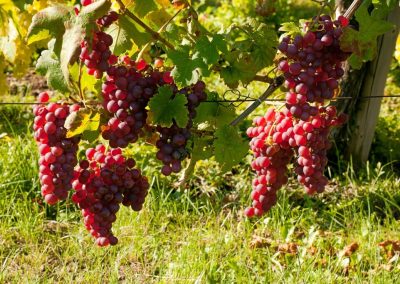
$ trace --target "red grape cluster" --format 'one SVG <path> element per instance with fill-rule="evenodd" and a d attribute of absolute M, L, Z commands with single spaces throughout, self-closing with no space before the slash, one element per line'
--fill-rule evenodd
<path fill-rule="evenodd" d="M 297 149 L 298 156 L 297 161 L 298 166 L 294 169 L 298 176 L 298 181 L 305 186 L 306 193 L 310 195 L 323 192 L 328 180 L 324 175 L 325 167 L 328 164 L 327 153 L 331 146 L 331 142 L 329 140 L 330 128 L 343 124 L 347 120 L 346 115 L 342 114 L 337 117 L 336 108 L 332 106 L 327 107 L 319 107 L 319 113 L 308 122 L 298 121 L 294 128 L 295 135 L 301 137 L 302 143 Z"/>
<path fill-rule="evenodd" d="M 88 73 L 95 76 L 98 80 L 103 77 L 103 73 L 107 71 L 111 65 L 116 63 L 117 59 L 111 52 L 110 47 L 113 42 L 113 38 L 109 35 L 101 31 L 99 31 L 94 34 L 91 44 L 84 40 L 81 44 L 81 50 L 80 59 L 85 65 L 88 69 Z"/>
<path fill-rule="evenodd" d="M 251 194 L 253 202 L 252 207 L 247 208 L 245 211 L 246 216 L 251 217 L 255 215 L 260 216 L 265 212 L 269 211 L 272 206 L 276 204 L 277 198 L 277 191 L 287 182 L 287 178 L 286 174 L 288 165 L 293 155 L 293 151 L 289 145 L 286 136 L 286 132 L 292 125 L 291 115 L 288 111 L 277 113 L 271 107 L 264 116 L 254 119 L 254 127 L 250 127 L 246 132 L 251 139 L 250 146 L 255 158 L 251 165 L 256 172 L 257 176 L 252 182 L 253 190 Z M 282 133 L 285 133 L 285 143 L 282 138 Z"/>
<path fill-rule="evenodd" d="M 333 22 L 329 16 L 324 15 L 306 23 L 304 35 L 283 38 L 278 48 L 285 56 L 278 64 L 278 69 L 284 73 L 285 81 L 285 86 L 288 90 L 286 97 L 286 109 L 279 113 L 270 108 L 264 116 L 254 119 L 254 126 L 248 129 L 247 134 L 252 139 L 250 144 L 255 158 L 252 163 L 252 167 L 258 175 L 253 181 L 253 190 L 251 196 L 253 200 L 253 206 L 246 209 L 245 214 L 250 217 L 255 215 L 259 216 L 270 209 L 276 202 L 276 191 L 287 182 L 286 168 L 292 158 L 296 153 L 297 163 L 295 170 L 299 182 L 305 186 L 306 193 L 310 195 L 322 192 L 327 184 L 327 179 L 323 174 L 328 161 L 327 156 L 327 150 L 332 146 L 329 137 L 331 128 L 339 125 L 345 122 L 346 118 L 344 114 L 338 116 L 335 106 L 323 107 L 324 101 L 332 99 L 338 88 L 338 81 L 343 74 L 342 62 L 346 60 L 349 54 L 340 51 L 339 39 L 342 34 L 342 28 L 348 25 L 348 21 L 344 16 Z"/>
<path fill-rule="evenodd" d="M 176 173 L 180 172 L 182 168 L 181 161 L 185 159 L 188 155 L 186 148 L 187 141 L 190 137 L 190 131 L 185 128 L 181 128 L 174 124 L 174 125 L 168 128 L 159 126 L 158 125 L 156 129 L 160 136 L 159 140 L 156 143 L 156 147 L 159 149 L 155 157 L 164 164 L 161 170 L 161 173 L 166 176 L 169 176 L 172 172 Z"/>
<path fill-rule="evenodd" d="M 278 48 L 285 56 L 278 64 L 278 69 L 284 72 L 285 81 L 285 85 L 289 91 L 286 95 L 286 99 L 287 107 L 293 116 L 306 121 L 311 117 L 317 115 L 318 111 L 316 106 L 309 105 L 312 103 L 322 103 L 326 100 L 332 99 L 338 86 L 338 81 L 343 75 L 342 62 L 346 60 L 348 54 L 340 50 L 339 39 L 343 32 L 342 28 L 346 26 L 348 22 L 346 18 L 341 17 L 340 20 L 332 21 L 329 15 L 324 15 L 305 24 L 305 34 L 293 37 L 284 37 Z"/>
<path fill-rule="evenodd" d="M 165 84 L 162 81 L 162 75 L 158 72 L 154 72 L 149 76 L 144 76 L 144 73 L 138 71 L 133 67 L 120 66 L 116 67 L 113 66 L 108 69 L 106 80 L 102 87 L 103 103 L 104 108 L 111 117 L 106 127 L 103 131 L 102 135 L 104 139 L 109 140 L 112 147 L 119 147 L 123 148 L 127 147 L 129 143 L 133 143 L 137 141 L 142 129 L 146 125 L 147 115 L 147 106 L 150 99 L 157 91 L 159 84 Z"/>
<path fill-rule="evenodd" d="M 60 200 L 65 200 L 68 196 L 68 192 L 72 187 L 71 183 L 73 178 L 74 168 L 77 163 L 76 153 L 78 149 L 79 137 L 66 138 L 67 131 L 64 126 L 65 120 L 70 113 L 78 110 L 80 106 L 76 105 L 69 106 L 55 103 L 51 103 L 47 105 L 38 105 L 34 107 L 34 113 L 35 117 L 34 122 L 34 137 L 37 142 L 40 154 L 39 165 L 39 175 L 41 186 L 41 191 L 46 203 L 52 205 L 56 203 Z M 41 93 L 38 100 L 42 103 L 47 103 L 49 98 L 48 93 Z"/>
<path fill-rule="evenodd" d="M 177 92 L 186 96 L 188 101 L 187 106 L 189 113 L 189 121 L 186 128 L 180 128 L 174 123 L 170 128 L 158 126 L 156 129 L 160 136 L 159 140 L 156 142 L 156 146 L 159 150 L 156 155 L 157 159 L 161 161 L 164 164 L 161 171 L 163 175 L 168 176 L 172 173 L 177 173 L 181 171 L 182 167 L 181 163 L 188 155 L 186 148 L 187 143 L 191 136 L 190 129 L 193 125 L 193 120 L 197 114 L 196 109 L 200 103 L 206 100 L 207 96 L 205 89 L 205 82 L 199 81 L 194 85 L 178 91 Z"/>
<path fill-rule="evenodd" d="M 104 145 L 99 145 L 95 148 L 91 148 L 86 151 L 86 155 L 87 159 L 81 161 L 76 171 L 75 178 L 73 185 L 75 192 L 71 199 L 82 209 L 85 225 L 95 239 L 98 246 L 117 245 L 118 239 L 112 234 L 112 224 L 116 219 L 116 214 L 120 208 L 120 204 L 131 207 L 134 211 L 140 211 L 148 193 L 149 185 L 147 178 L 143 176 L 139 170 L 135 168 L 136 162 L 132 159 L 125 159 L 120 148 L 118 148 L 107 151 Z"/>
<path fill-rule="evenodd" d="M 136 142 L 143 132 L 144 127 L 151 129 L 147 124 L 147 109 L 149 101 L 157 92 L 159 87 L 167 84 L 171 86 L 175 94 L 180 93 L 185 94 L 188 100 L 189 122 L 185 128 L 179 128 L 175 123 L 170 128 L 155 126 L 160 136 L 156 144 L 158 149 L 157 158 L 163 162 L 162 174 L 169 175 L 173 172 L 177 173 L 182 169 L 181 161 L 188 156 L 186 145 L 190 135 L 189 129 L 193 126 L 193 119 L 196 115 L 196 107 L 207 98 L 204 82 L 199 82 L 192 86 L 179 90 L 175 84 L 169 72 L 162 72 L 153 69 L 143 60 L 134 63 L 128 56 L 122 56 L 118 61 L 118 57 L 111 53 L 112 37 L 101 31 L 97 31 L 90 45 L 86 40 L 82 44 L 80 60 L 88 67 L 88 72 L 98 79 L 102 78 L 104 73 L 108 74 L 102 86 L 103 107 L 109 117 L 107 124 L 102 129 L 102 137 L 110 142 L 111 147 L 125 148 L 131 143 Z M 109 12 L 109 13 L 96 21 L 100 27 L 107 27 L 119 18 L 116 12 Z"/>
<path fill-rule="evenodd" d="M 85 65 L 88 69 L 88 73 L 95 76 L 98 80 L 103 77 L 103 73 L 107 71 L 111 65 L 117 63 L 118 57 L 111 53 L 110 47 L 113 43 L 113 37 L 102 31 L 98 31 L 94 33 L 92 38 L 82 41 L 81 46 L 81 50 L 80 59 Z M 108 14 L 97 20 L 97 24 L 101 27 L 105 28 L 109 26 L 118 19 L 118 14 L 112 10 Z"/>
<path fill-rule="evenodd" d="M 268 109 L 265 116 L 255 118 L 253 124 L 247 131 L 247 135 L 252 139 L 250 143 L 251 149 L 254 154 L 254 159 L 251 165 L 252 169 L 256 171 L 257 176 L 253 181 L 253 190 L 251 196 L 253 200 L 253 206 L 245 210 L 245 214 L 250 217 L 255 215 L 259 216 L 270 209 L 276 202 L 276 191 L 287 182 L 287 166 L 296 152 L 298 155 L 295 171 L 298 176 L 298 181 L 304 185 L 307 194 L 311 195 L 317 192 L 319 193 L 323 191 L 327 182 L 324 172 L 327 161 L 327 151 L 331 146 L 329 139 L 330 129 L 343 123 L 347 119 L 344 114 L 337 116 L 335 106 L 318 107 L 318 115 L 314 116 L 310 121 L 305 122 L 294 117 L 288 109 L 278 113 L 272 108 Z"/>

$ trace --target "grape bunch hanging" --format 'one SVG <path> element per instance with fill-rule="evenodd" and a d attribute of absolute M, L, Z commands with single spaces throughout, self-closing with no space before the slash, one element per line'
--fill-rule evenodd
<path fill-rule="evenodd" d="M 328 180 L 323 174 L 328 161 L 327 152 L 331 145 L 329 135 L 332 128 L 345 122 L 346 118 L 344 114 L 338 115 L 335 106 L 324 106 L 326 101 L 333 98 L 338 89 L 338 81 L 343 75 L 342 63 L 347 59 L 348 54 L 340 50 L 339 39 L 344 29 L 348 24 L 348 19 L 341 16 L 333 22 L 329 15 L 323 15 L 305 23 L 304 34 L 284 37 L 278 48 L 282 55 L 277 67 L 283 73 L 285 80 L 284 86 L 287 90 L 285 110 L 279 112 L 271 107 L 264 116 L 254 119 L 253 126 L 248 129 L 247 133 L 251 140 L 250 145 L 255 157 L 251 165 L 257 176 L 253 181 L 251 197 L 253 201 L 252 206 L 246 209 L 245 213 L 248 217 L 259 216 L 268 211 L 277 201 L 277 192 L 287 181 L 287 167 L 294 156 L 295 159 L 295 171 L 298 180 L 305 188 L 306 193 L 310 195 L 323 192 Z"/>
<path fill-rule="evenodd" d="M 166 176 L 182 171 L 182 161 L 189 156 L 187 143 L 191 137 L 191 130 L 196 113 L 196 109 L 207 97 L 204 83 L 200 81 L 192 86 L 180 89 L 175 85 L 169 72 L 155 69 L 142 60 L 135 62 L 127 56 L 119 57 L 113 54 L 110 48 L 114 39 L 104 30 L 118 20 L 118 14 L 112 11 L 95 21 L 98 29 L 81 43 L 80 62 L 87 67 L 88 74 L 103 82 L 101 94 L 104 119 L 106 123 L 101 126 L 101 137 L 108 142 L 109 146 L 101 144 L 86 150 L 86 157 L 78 163 L 77 155 L 81 136 L 67 137 L 67 130 L 64 125 L 67 118 L 71 113 L 79 111 L 83 105 L 77 104 L 70 106 L 63 103 L 48 103 L 49 96 L 46 92 L 39 95 L 39 106 L 34 108 L 35 119 L 34 128 L 40 154 L 40 174 L 41 189 L 45 202 L 51 205 L 68 198 L 69 190 L 73 189 L 72 200 L 82 211 L 85 227 L 96 240 L 98 246 L 116 245 L 118 240 L 111 231 L 121 204 L 135 211 L 141 210 L 149 189 L 149 182 L 136 167 L 136 161 L 124 157 L 122 149 L 144 137 L 146 131 L 157 132 L 159 137 L 155 145 L 158 150 L 156 157 L 162 164 L 161 173 Z M 150 125 L 148 119 L 148 106 L 151 98 L 157 94 L 159 87 L 169 85 L 175 95 L 182 94 L 186 96 L 189 119 L 185 127 L 179 127 L 174 120 L 172 126 Z M 84 1 L 83 5 L 90 5 L 93 1 Z"/>

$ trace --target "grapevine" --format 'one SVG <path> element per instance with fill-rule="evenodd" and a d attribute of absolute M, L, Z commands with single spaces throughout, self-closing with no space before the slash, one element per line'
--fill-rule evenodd
<path fill-rule="evenodd" d="M 137 211 L 141 211 L 150 187 L 149 182 L 127 150 L 144 142 L 153 145 L 162 175 L 169 176 L 183 171 L 185 161 L 190 160 L 181 185 L 194 169 L 197 161 L 214 157 L 225 172 L 243 160 L 248 151 L 248 143 L 241 136 L 237 125 L 269 97 L 282 85 L 286 91 L 284 104 L 279 108 L 269 108 L 265 115 L 255 118 L 247 133 L 254 158 L 251 165 L 257 176 L 252 181 L 251 206 L 244 211 L 248 217 L 259 216 L 269 211 L 277 202 L 278 190 L 287 183 L 289 176 L 288 170 L 292 165 L 298 181 L 309 195 L 323 192 L 328 181 L 324 174 L 328 161 L 327 152 L 331 146 L 330 135 L 332 129 L 345 123 L 346 115 L 340 113 L 328 103 L 339 95 L 339 81 L 345 73 L 342 63 L 364 61 L 368 53 L 362 45 L 356 53 L 349 44 L 354 42 L 356 31 L 348 24 L 360 1 L 353 5 L 350 11 L 334 20 L 329 15 L 320 15 L 301 23 L 300 28 L 293 24 L 282 26 L 284 33 L 278 42 L 277 32 L 264 23 L 253 21 L 237 24 L 219 33 L 211 33 L 203 26 L 195 9 L 186 1 L 174 1 L 174 5 L 154 3 L 155 8 L 139 9 L 135 1 L 81 0 L 81 5 L 48 7 L 40 11 L 33 18 L 27 36 L 29 43 L 46 42 L 48 47 L 37 60 L 37 69 L 46 76 L 49 85 L 60 95 L 64 95 L 67 100 L 49 103 L 49 92 L 39 94 L 39 103 L 34 109 L 34 129 L 40 155 L 40 178 L 42 195 L 47 203 L 51 205 L 68 198 L 69 190 L 73 188 L 72 201 L 81 209 L 85 226 L 99 246 L 115 245 L 119 241 L 111 229 L 121 204 Z M 256 81 L 269 85 L 264 93 L 237 118 L 233 106 L 218 94 L 207 90 L 206 77 L 212 80 L 222 80 L 230 90 Z M 263 17 L 275 12 L 271 3 L 259 1 L 255 11 Z M 162 11 L 165 18 L 145 17 L 156 11 Z M 81 150 L 85 150 L 85 157 L 79 160 Z"/>

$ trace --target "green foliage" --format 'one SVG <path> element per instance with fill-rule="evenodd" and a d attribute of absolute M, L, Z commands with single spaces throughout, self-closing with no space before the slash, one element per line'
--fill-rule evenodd
<path fill-rule="evenodd" d="M 172 77 L 173 76 L 174 80 L 178 87 L 188 86 L 188 85 L 196 83 L 200 78 L 204 71 L 207 72 L 208 68 L 204 62 L 202 58 L 196 57 L 191 53 L 191 47 L 187 45 L 183 45 L 174 50 L 170 50 L 167 55 L 169 59 L 173 62 L 174 66 L 171 72 Z"/>
<path fill-rule="evenodd" d="M 133 7 L 133 12 L 139 16 L 140 17 L 144 17 L 149 13 L 152 11 L 157 10 L 157 4 L 153 1 L 155 0 L 135 0 L 135 3 Z"/>
<path fill-rule="evenodd" d="M 302 34 L 301 28 L 298 26 L 300 25 L 293 22 L 286 22 L 288 23 L 283 23 L 281 27 L 280 26 L 279 31 L 284 32 L 281 37 L 299 35 L 297 34 Z"/>
<path fill-rule="evenodd" d="M 69 92 L 69 89 L 62 72 L 59 58 L 56 55 L 54 51 L 55 39 L 49 42 L 48 46 L 48 50 L 42 51 L 41 55 L 38 60 L 36 65 L 36 69 L 39 74 L 46 76 L 48 84 L 48 86 L 55 90 L 65 93 Z"/>
<path fill-rule="evenodd" d="M 236 88 L 240 82 L 246 85 L 252 81 L 259 71 L 271 65 L 272 65 L 276 52 L 277 40 L 276 32 L 264 24 L 261 24 L 253 20 L 243 25 L 237 26 L 232 26 L 227 35 L 229 46 L 229 51 L 224 56 L 225 63 L 222 68 L 221 75 L 227 85 L 232 88 Z"/>
<path fill-rule="evenodd" d="M 197 110 L 198 116 L 194 119 L 194 123 L 198 126 L 198 130 L 202 130 L 214 132 L 214 137 L 195 137 L 193 140 L 192 158 L 196 160 L 202 160 L 215 156 L 216 161 L 220 164 L 222 172 L 229 171 L 232 167 L 240 162 L 248 152 L 248 144 L 240 135 L 237 128 L 229 125 L 229 124 L 236 116 L 234 108 L 231 106 L 225 105 L 215 102 L 201 103 Z M 211 93 L 207 96 L 209 101 L 216 101 L 220 99 L 216 93 Z"/>
<path fill-rule="evenodd" d="M 70 19 L 70 13 L 72 13 L 72 8 L 60 5 L 49 7 L 37 13 L 32 19 L 32 21 L 28 31 L 27 39 L 29 44 L 45 40 L 49 41 L 51 38 L 55 38 L 57 41 L 61 41 L 61 38 L 65 31 L 64 22 Z"/>
<path fill-rule="evenodd" d="M 208 37 L 204 35 L 197 39 L 196 45 L 195 46 L 194 57 L 198 58 L 202 58 L 205 64 L 210 65 L 212 65 L 218 62 L 219 57 L 218 48 L 222 46 L 222 52 L 226 50 L 226 48 L 224 44 L 224 39 L 222 35 L 213 35 L 211 42 Z"/>
<path fill-rule="evenodd" d="M 106 31 L 109 34 L 113 37 L 114 41 L 111 49 L 115 55 L 127 54 L 131 56 L 151 40 L 151 36 L 135 23 L 132 22 L 128 17 L 124 16 L 120 16 L 117 23 L 110 26 Z"/>
<path fill-rule="evenodd" d="M 215 159 L 221 166 L 222 171 L 225 172 L 231 169 L 232 167 L 240 162 L 248 152 L 248 142 L 243 140 L 241 136 L 238 133 L 236 128 L 232 126 L 226 125 L 217 129 L 215 133 L 215 140 L 214 144 L 215 150 Z"/>
<path fill-rule="evenodd" d="M 342 50 L 352 53 L 348 61 L 353 68 L 357 69 L 361 68 L 363 62 L 366 62 L 374 59 L 377 53 L 377 37 L 389 31 L 394 28 L 393 24 L 385 20 L 386 15 L 390 10 L 386 3 L 382 4 L 378 3 L 374 4 L 374 8 L 370 13 L 368 10 L 369 5 L 371 4 L 371 0 L 367 1 L 364 1 L 355 14 L 356 19 L 359 24 L 359 30 L 357 31 L 350 27 L 345 27 L 340 43 Z"/>
<path fill-rule="evenodd" d="M 150 100 L 149 104 L 150 110 L 150 114 L 154 123 L 166 127 L 172 126 L 174 120 L 178 126 L 183 128 L 187 125 L 189 117 L 188 116 L 188 110 L 186 106 L 187 102 L 185 95 L 179 94 L 174 95 L 172 90 L 170 86 L 163 86 L 158 89 L 158 93 Z"/>
<path fill-rule="evenodd" d="M 236 116 L 234 107 L 230 106 L 226 104 L 222 104 L 214 101 L 221 100 L 217 93 L 213 92 L 208 95 L 208 101 L 210 102 L 205 102 L 201 103 L 197 110 L 198 114 L 194 119 L 194 123 L 200 125 L 200 128 L 209 130 L 218 128 L 231 122 Z"/>

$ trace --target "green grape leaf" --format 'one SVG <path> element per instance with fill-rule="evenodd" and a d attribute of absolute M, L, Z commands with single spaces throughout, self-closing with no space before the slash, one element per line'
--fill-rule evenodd
<path fill-rule="evenodd" d="M 60 55 L 61 67 L 64 76 L 69 83 L 70 81 L 69 66 L 74 64 L 78 59 L 81 48 L 80 45 L 86 35 L 91 35 L 93 30 L 96 28 L 96 19 L 107 13 L 111 6 L 110 0 L 100 0 L 90 5 L 83 7 L 78 16 L 72 18 L 64 23 L 65 27 L 65 32 L 62 41 L 62 46 Z"/>
<path fill-rule="evenodd" d="M 367 0 L 358 9 L 355 14 L 355 18 L 359 24 L 359 32 L 349 27 L 344 28 L 343 33 L 340 39 L 340 46 L 343 51 L 352 53 L 348 61 L 353 68 L 357 69 L 361 68 L 362 63 L 373 60 L 376 56 L 378 51 L 377 42 L 378 37 L 393 29 L 394 25 L 384 19 L 390 9 L 385 5 L 375 4 L 371 14 L 368 10 L 371 0 Z"/>
<path fill-rule="evenodd" d="M 170 50 L 168 53 L 168 58 L 172 61 L 175 66 L 171 72 L 175 82 L 179 88 L 190 85 L 196 83 L 199 79 L 202 73 L 208 70 L 208 67 L 200 57 L 194 58 L 190 55 L 190 46 L 183 45 L 174 50 Z"/>
<path fill-rule="evenodd" d="M 81 109 L 77 111 L 70 113 L 65 122 L 65 127 L 68 131 L 66 137 L 69 138 L 79 135 L 86 131 L 98 131 L 100 124 L 100 113 L 94 113 L 89 109 Z"/>
<path fill-rule="evenodd" d="M 92 143 L 94 142 L 99 138 L 100 134 L 100 130 L 95 130 L 97 131 L 84 131 L 82 134 L 82 135 L 81 139 L 84 140 L 89 141 L 87 142 Z"/>
<path fill-rule="evenodd" d="M 302 33 L 301 29 L 299 25 L 293 22 L 286 22 L 288 23 L 283 23 L 279 29 L 279 31 L 284 32 L 281 36 L 281 38 L 283 37 L 296 35 L 298 34 L 302 34 Z"/>
<path fill-rule="evenodd" d="M 112 36 L 114 40 L 111 49 L 114 54 L 118 55 L 125 54 L 128 50 L 128 55 L 132 56 L 138 49 L 142 47 L 150 41 L 151 41 L 151 36 L 135 23 L 125 16 L 120 16 L 118 21 L 118 25 L 114 24 L 109 27 L 106 32 Z"/>
<path fill-rule="evenodd" d="M 32 21 L 29 27 L 27 37 L 27 41 L 28 45 L 36 42 L 53 38 L 61 39 L 61 38 L 65 31 L 64 22 L 69 19 L 72 12 L 73 12 L 72 8 L 62 5 L 55 6 L 51 6 L 40 11 L 32 17 Z"/>
<path fill-rule="evenodd" d="M 224 36 L 225 35 L 219 34 L 214 34 L 212 38 L 212 42 L 217 48 L 217 49 L 223 53 L 229 52 L 228 51 L 227 43 Z"/>
<path fill-rule="evenodd" d="M 214 142 L 215 156 L 216 161 L 221 165 L 223 172 L 229 171 L 232 167 L 240 162 L 248 152 L 248 142 L 244 141 L 237 131 L 235 127 L 227 125 L 220 127 L 216 130 L 215 135 L 216 138 Z"/>
<path fill-rule="evenodd" d="M 46 77 L 47 79 L 48 86 L 55 90 L 59 91 L 62 93 L 70 92 L 69 91 L 68 85 L 62 72 L 60 62 L 56 55 L 53 51 L 55 40 L 49 41 L 48 48 L 50 49 L 42 51 L 41 56 L 38 58 L 36 66 L 36 71 L 40 74 Z"/>
<path fill-rule="evenodd" d="M 252 60 L 259 70 L 271 65 L 276 54 L 276 47 L 278 43 L 277 35 L 275 31 L 269 28 L 264 24 L 262 24 L 257 27 L 256 31 L 252 33 L 251 40 L 252 38 L 252 44 L 250 48 L 250 52 Z"/>
<path fill-rule="evenodd" d="M 225 58 L 229 64 L 221 69 L 220 76 L 224 81 L 226 85 L 232 88 L 236 88 L 240 82 L 247 83 L 251 82 L 259 70 L 260 68 L 255 64 L 251 54 L 240 51 L 235 51 L 227 54 Z"/>
<path fill-rule="evenodd" d="M 170 23 L 162 33 L 162 36 L 169 39 L 170 42 L 174 42 L 178 43 L 182 41 L 182 38 L 183 36 L 186 32 L 184 28 L 177 25 L 172 22 L 173 23 Z"/>
<path fill-rule="evenodd" d="M 214 101 L 220 100 L 220 99 L 217 93 L 213 92 L 208 95 L 208 102 L 204 102 L 200 104 L 196 110 L 197 114 L 193 121 L 195 124 L 200 125 L 202 129 L 214 129 L 230 123 L 236 116 L 234 107 L 229 105 L 217 102 L 211 102 Z"/>
<path fill-rule="evenodd" d="M 134 3 L 133 8 L 133 12 L 139 16 L 141 18 L 145 17 L 147 14 L 153 11 L 158 10 L 158 7 L 154 0 L 135 0 Z"/>
<path fill-rule="evenodd" d="M 238 28 L 232 28 L 229 32 L 227 38 L 231 40 L 230 45 L 230 51 L 222 53 L 225 60 L 225 62 L 221 67 L 220 76 L 228 86 L 232 88 L 236 88 L 240 82 L 244 84 L 250 83 L 258 72 L 267 67 L 273 64 L 273 60 L 276 54 L 277 36 L 275 31 L 269 28 L 265 24 L 261 24 L 253 20 L 251 20 Z"/>
<path fill-rule="evenodd" d="M 147 14 L 146 17 L 157 29 L 157 30 L 161 28 L 165 23 L 169 21 L 172 17 L 165 9 L 158 9 L 160 10 L 153 11 Z"/>
<path fill-rule="evenodd" d="M 214 64 L 218 62 L 219 56 L 218 50 L 216 45 L 215 42 L 209 40 L 207 36 L 201 36 L 201 37 L 197 39 L 195 47 L 195 53 L 198 57 L 202 58 L 204 62 L 208 65 L 210 65 Z"/>
<path fill-rule="evenodd" d="M 196 136 L 194 136 L 193 139 L 193 147 L 191 151 L 191 159 L 196 160 L 194 161 L 204 160 L 208 159 L 212 157 L 214 153 L 213 145 L 212 141 L 208 138 Z"/>
<path fill-rule="evenodd" d="M 177 94 L 174 96 L 171 86 L 163 86 L 158 89 L 158 93 L 150 100 L 149 104 L 150 110 L 150 114 L 153 119 L 154 123 L 163 126 L 168 127 L 172 126 L 174 120 L 179 127 L 186 127 L 189 118 L 188 115 L 188 110 L 186 106 L 187 102 L 186 96 L 182 94 Z"/>

